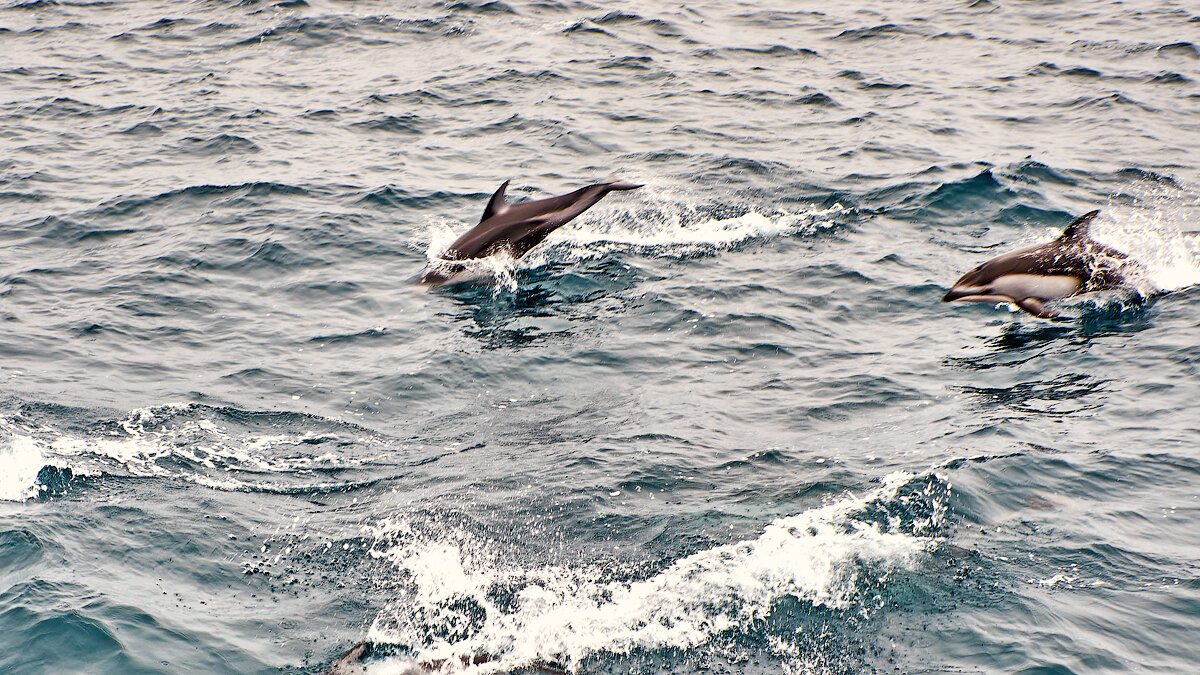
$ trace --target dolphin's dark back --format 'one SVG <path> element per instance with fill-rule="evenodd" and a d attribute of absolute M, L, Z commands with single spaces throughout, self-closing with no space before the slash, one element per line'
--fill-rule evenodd
<path fill-rule="evenodd" d="M 460 260 L 483 257 L 494 254 L 507 247 L 514 257 L 521 257 L 556 229 L 569 222 L 595 204 L 611 191 L 635 189 L 642 186 L 629 183 L 614 181 L 591 185 L 561 196 L 513 204 L 505 204 L 497 210 L 489 208 L 481 222 L 454 242 L 442 257 L 447 260 Z M 503 198 L 504 185 L 496 194 Z M 489 207 L 496 201 L 495 196 Z"/>

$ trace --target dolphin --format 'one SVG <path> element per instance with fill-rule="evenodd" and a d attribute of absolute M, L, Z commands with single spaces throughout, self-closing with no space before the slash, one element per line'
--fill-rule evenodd
<path fill-rule="evenodd" d="M 961 277 L 943 297 L 943 302 L 957 301 L 991 303 L 1008 302 L 1039 318 L 1053 319 L 1061 313 L 1045 306 L 1047 302 L 1086 293 L 1120 288 L 1129 284 L 1125 274 L 1135 263 L 1124 254 L 1089 238 L 1088 228 L 1100 211 L 1094 210 L 1074 219 L 1057 239 L 1002 255 L 984 263 Z"/>
<path fill-rule="evenodd" d="M 464 261 L 485 258 L 505 251 L 514 258 L 520 258 L 545 239 L 550 233 L 574 219 L 612 191 L 637 189 L 641 185 L 609 178 L 606 182 L 590 185 L 561 196 L 518 203 L 508 203 L 504 195 L 510 181 L 505 181 L 489 200 L 479 224 L 458 238 L 421 276 L 420 283 L 435 285 L 457 280 L 468 268 Z"/>

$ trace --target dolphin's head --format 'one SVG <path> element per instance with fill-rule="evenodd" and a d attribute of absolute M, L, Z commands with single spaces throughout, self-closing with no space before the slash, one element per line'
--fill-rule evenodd
<path fill-rule="evenodd" d="M 986 264 L 975 268 L 958 279 L 942 298 L 942 302 L 967 301 L 980 301 L 974 298 L 994 296 L 991 282 L 996 277 L 988 272 Z"/>

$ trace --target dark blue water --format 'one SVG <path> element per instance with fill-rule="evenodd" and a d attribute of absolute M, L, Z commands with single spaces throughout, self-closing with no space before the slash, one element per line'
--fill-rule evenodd
<path fill-rule="evenodd" d="M 508 672 L 546 663 L 580 673 L 1192 672 L 1200 658 L 1200 245 L 1200 14 L 1184 2 L 691 3 L 485 2 L 5 2 L 0 12 L 0 673 L 317 673 L 357 642 L 369 640 L 371 672 L 405 672 L 411 662 L 479 654 L 495 660 L 472 672 Z M 986 305 L 943 305 L 939 298 L 960 274 L 991 256 L 1040 240 L 1097 207 L 1096 238 L 1132 255 L 1149 270 L 1135 292 L 1071 300 L 1058 324 Z M 516 200 L 563 193 L 615 173 L 647 187 L 610 196 L 518 263 L 497 264 L 489 281 L 425 290 L 413 284 L 427 263 L 480 217 L 488 195 L 507 178 Z"/>

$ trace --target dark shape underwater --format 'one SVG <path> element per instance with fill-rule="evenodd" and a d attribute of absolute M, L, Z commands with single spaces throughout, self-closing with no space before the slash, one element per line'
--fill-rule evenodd
<path fill-rule="evenodd" d="M 366 672 L 366 661 L 372 657 L 387 656 L 389 650 L 373 643 L 363 642 L 355 645 L 344 655 L 332 663 L 323 675 L 349 675 Z M 461 668 L 492 663 L 492 659 L 479 655 L 454 659 L 437 659 L 419 662 L 404 672 L 414 675 L 423 673 L 454 672 Z M 550 664 L 536 663 L 512 672 L 545 675 L 566 675 L 566 671 Z"/>
<path fill-rule="evenodd" d="M 554 231 L 572 220 L 594 205 L 611 191 L 636 189 L 642 185 L 611 179 L 605 182 L 588 186 L 561 196 L 513 204 L 506 202 L 505 192 L 510 181 L 505 181 L 489 200 L 480 223 L 457 239 L 421 276 L 420 283 L 435 285 L 459 280 L 468 267 L 463 261 L 485 258 L 506 251 L 514 258 L 522 257 Z"/>
<path fill-rule="evenodd" d="M 1128 285 L 1127 272 L 1141 268 L 1123 253 L 1095 241 L 1088 236 L 1089 225 L 1100 212 L 1095 210 L 1076 218 L 1058 238 L 1049 242 L 1007 253 L 984 263 L 961 277 L 943 297 L 943 302 L 1012 303 L 1036 317 L 1052 319 L 1061 313 L 1048 307 L 1044 303 L 1090 292 L 1118 289 Z"/>

